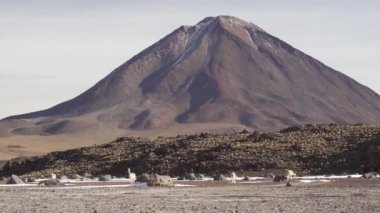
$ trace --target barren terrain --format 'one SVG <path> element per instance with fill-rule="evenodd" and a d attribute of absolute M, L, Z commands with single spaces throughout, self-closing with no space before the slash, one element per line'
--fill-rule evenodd
<path fill-rule="evenodd" d="M 226 123 L 208 123 L 186 124 L 176 124 L 169 128 L 164 127 L 159 129 L 139 131 L 140 130 L 122 130 L 115 128 L 110 128 L 99 123 L 99 129 L 93 129 L 69 134 L 51 135 L 13 135 L 9 133 L 8 135 L 0 133 L 0 160 L 7 160 L 18 157 L 27 157 L 46 154 L 47 153 L 55 151 L 61 151 L 69 149 L 102 144 L 105 144 L 114 140 L 115 138 L 127 135 L 131 137 L 142 137 L 154 139 L 158 136 L 175 136 L 179 134 L 190 134 L 202 132 L 222 133 L 231 132 L 238 132 L 244 129 L 244 126 L 236 124 Z"/>
<path fill-rule="evenodd" d="M 380 212 L 380 180 L 346 179 L 334 181 L 330 183 L 315 183 L 307 184 L 295 182 L 292 187 L 285 187 L 284 183 L 253 184 L 241 182 L 234 184 L 227 182 L 215 182 L 211 181 L 201 182 L 185 182 L 185 184 L 196 185 L 191 187 L 154 188 L 121 187 L 113 188 L 79 188 L 75 189 L 67 187 L 0 187 L 0 193 L 4 195 L 0 199 L 1 212 L 125 212 Z"/>
<path fill-rule="evenodd" d="M 297 126 L 270 133 L 244 131 L 238 134 L 222 134 L 216 135 L 204 133 L 193 135 L 179 135 L 175 137 L 160 137 L 153 140 L 139 138 L 121 137 L 108 144 L 86 147 L 59 152 L 53 152 L 43 156 L 26 159 L 16 159 L 6 162 L 0 162 L 4 167 L 0 171 L 0 175 L 7 176 L 13 174 L 38 177 L 43 176 L 49 176 L 51 172 L 61 175 L 80 174 L 89 173 L 94 175 L 101 174 L 124 175 L 129 167 L 138 174 L 149 173 L 167 174 L 173 176 L 179 176 L 194 172 L 208 175 L 223 174 L 233 171 L 242 176 L 249 175 L 245 172 L 262 171 L 269 169 L 293 169 L 299 174 L 326 174 L 361 173 L 365 170 L 378 172 L 380 164 L 380 125 L 367 125 L 341 126 L 333 124 L 329 125 L 311 125 Z"/>

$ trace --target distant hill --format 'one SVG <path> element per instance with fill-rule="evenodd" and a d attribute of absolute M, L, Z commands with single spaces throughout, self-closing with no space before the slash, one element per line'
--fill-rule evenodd
<path fill-rule="evenodd" d="M 262 131 L 272 131 L 295 125 L 325 123 L 352 124 L 360 122 L 366 124 L 380 124 L 380 96 L 371 90 L 343 74 L 332 69 L 251 23 L 229 16 L 207 17 L 194 26 L 182 26 L 120 66 L 92 87 L 77 97 L 46 110 L 9 117 L 0 122 L 0 136 L 14 143 L 13 136 L 24 146 L 25 137 L 34 136 L 33 140 L 44 141 L 54 141 L 54 135 L 59 142 L 70 137 L 72 143 L 65 146 L 61 144 L 60 149 L 105 142 L 122 135 L 151 137 L 161 135 L 191 134 L 204 131 L 218 133 L 237 132 L 243 129 Z M 50 151 L 55 149 L 50 145 Z"/>
<path fill-rule="evenodd" d="M 176 137 L 160 137 L 154 140 L 127 137 L 119 138 L 111 143 L 99 146 L 95 146 L 50 153 L 44 156 L 17 160 L 6 163 L 0 175 L 17 174 L 27 176 L 39 176 L 48 175 L 52 172 L 62 175 L 87 173 L 96 174 L 104 174 L 125 175 L 129 167 L 138 174 L 147 173 L 155 173 L 175 175 L 181 175 L 192 172 L 207 174 L 211 175 L 215 173 L 225 173 L 229 171 L 261 171 L 265 169 L 283 169 L 288 168 L 296 171 L 300 174 L 334 174 L 360 172 L 364 170 L 380 170 L 380 126 L 340 126 L 332 125 L 308 125 L 291 127 L 277 132 L 268 133 L 258 132 L 245 132 L 234 134 L 227 134 L 215 135 L 204 133 L 196 135 L 180 135 Z"/>

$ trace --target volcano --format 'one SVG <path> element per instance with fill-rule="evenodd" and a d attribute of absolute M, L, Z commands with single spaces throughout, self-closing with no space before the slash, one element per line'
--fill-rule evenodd
<path fill-rule="evenodd" d="M 117 68 L 91 88 L 74 98 L 46 110 L 8 117 L 0 122 L 0 134 L 7 136 L 34 135 L 43 136 L 62 135 L 88 137 L 92 135 L 102 135 L 111 138 L 121 135 L 142 135 L 147 136 L 168 135 L 206 131 L 215 132 L 238 131 L 244 129 L 264 131 L 271 131 L 295 125 L 310 123 L 328 123 L 351 124 L 355 123 L 380 124 L 380 96 L 373 91 L 345 75 L 336 71 L 279 39 L 269 34 L 254 24 L 229 16 L 207 17 L 194 26 L 182 26 Z"/>

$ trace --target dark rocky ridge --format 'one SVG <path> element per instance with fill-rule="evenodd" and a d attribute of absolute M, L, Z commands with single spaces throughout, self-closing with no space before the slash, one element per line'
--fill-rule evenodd
<path fill-rule="evenodd" d="M 364 170 L 380 170 L 380 126 L 368 126 L 364 125 L 342 126 L 332 124 L 330 125 L 311 125 L 297 126 L 270 133 L 254 132 L 243 132 L 239 134 L 233 134 L 213 135 L 205 133 L 194 135 L 180 135 L 176 137 L 160 137 L 154 140 L 138 138 L 120 138 L 106 145 L 88 147 L 60 152 L 50 153 L 44 156 L 27 159 L 16 160 L 6 163 L 0 174 L 5 175 L 14 174 L 28 176 L 48 175 L 52 172 L 63 175 L 80 173 L 125 175 L 128 167 L 138 174 L 147 173 L 155 173 L 175 175 L 181 175 L 192 172 L 205 174 L 224 173 L 230 171 L 260 171 L 264 169 L 282 169 L 287 168 L 295 170 L 300 174 L 332 174 L 360 172 Z"/>
<path fill-rule="evenodd" d="M 221 16 L 207 18 L 194 26 L 182 26 L 119 67 L 91 88 L 75 98 L 43 111 L 9 117 L 5 120 L 28 119 L 36 118 L 25 127 L 21 126 L 13 131 L 14 134 L 67 134 L 80 131 L 84 128 L 93 128 L 100 133 L 103 127 L 97 127 L 97 122 L 115 129 L 128 130 L 149 130 L 166 127 L 170 133 L 170 127 L 177 124 L 206 123 L 216 126 L 221 123 L 238 124 L 250 129 L 262 131 L 272 131 L 294 125 L 309 123 L 330 123 L 351 124 L 359 122 L 370 124 L 380 124 L 380 98 L 378 94 L 341 73 L 332 69 L 281 40 L 269 34 L 255 25 L 233 17 Z M 75 118 L 86 115 L 94 115 L 96 119 L 84 118 L 79 125 Z M 53 118 L 49 123 L 39 122 L 43 119 Z"/>

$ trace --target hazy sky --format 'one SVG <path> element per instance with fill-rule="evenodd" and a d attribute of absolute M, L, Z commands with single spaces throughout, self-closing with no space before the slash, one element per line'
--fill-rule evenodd
<path fill-rule="evenodd" d="M 346 74 L 380 94 L 380 73 L 378 69 L 380 62 L 380 1 L 372 0 L 362 1 L 352 0 L 265 0 L 259 1 L 205 0 L 185 1 L 163 0 L 159 1 L 139 0 L 134 1 L 90 0 L 24 0 L 0 0 L 0 118 L 47 108 L 78 95 L 109 73 L 115 68 L 181 25 L 193 25 L 205 17 L 223 14 L 236 16 L 254 23 L 273 35 L 314 57 L 331 67 Z"/>

